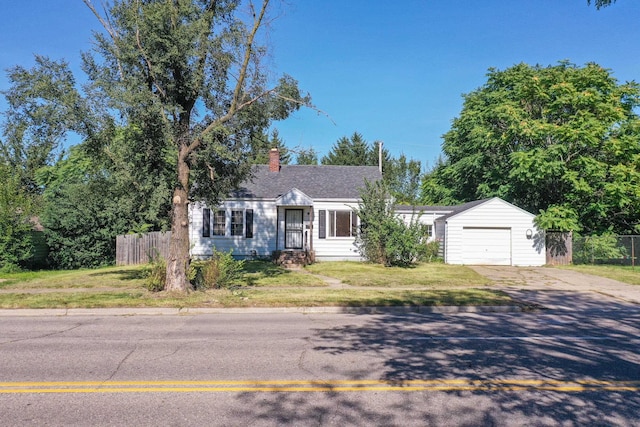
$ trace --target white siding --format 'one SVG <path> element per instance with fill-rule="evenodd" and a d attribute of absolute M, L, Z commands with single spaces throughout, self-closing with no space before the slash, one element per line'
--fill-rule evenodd
<path fill-rule="evenodd" d="M 436 219 L 446 214 L 448 212 L 437 211 L 439 212 L 427 211 L 422 212 L 418 211 L 414 212 L 410 210 L 398 209 L 396 211 L 396 215 L 403 220 L 406 225 L 410 225 L 412 221 L 419 221 L 419 223 L 429 226 L 431 226 L 431 234 L 428 241 L 432 241 L 436 238 L 435 223 Z"/>
<path fill-rule="evenodd" d="M 349 260 L 358 261 L 363 260 L 355 245 L 355 237 L 330 237 L 327 230 L 327 235 L 325 239 L 319 239 L 319 210 L 326 210 L 328 219 L 328 211 L 333 210 L 339 211 L 342 210 L 350 210 L 358 205 L 357 201 L 351 200 L 344 201 L 315 201 L 314 206 L 313 231 L 313 247 L 317 261 L 328 261 Z"/>
<path fill-rule="evenodd" d="M 534 215 L 520 209 L 498 198 L 495 198 L 446 219 L 444 261 L 451 264 L 464 264 L 465 257 L 470 257 L 469 253 L 464 253 L 464 248 L 467 243 L 464 239 L 464 228 L 480 228 L 509 229 L 511 236 L 511 265 L 520 266 L 537 266 L 544 265 L 546 261 L 544 242 L 544 233 L 538 230 L 533 223 Z M 527 230 L 531 230 L 532 237 L 527 239 Z"/>
<path fill-rule="evenodd" d="M 274 201 L 231 201 L 223 202 L 219 207 L 212 208 L 212 217 L 214 210 L 221 209 L 226 211 L 226 223 L 227 231 L 226 236 L 220 236 L 202 237 L 203 210 L 206 206 L 198 202 L 190 204 L 190 234 L 191 256 L 195 258 L 206 258 L 211 256 L 213 247 L 220 251 L 227 252 L 232 249 L 234 257 L 242 258 L 251 256 L 253 250 L 259 256 L 269 257 L 276 247 L 276 207 Z M 230 214 L 231 210 L 246 210 L 253 209 L 253 238 L 247 238 L 243 236 L 230 236 L 230 227 L 231 221 Z"/>
<path fill-rule="evenodd" d="M 190 233 L 191 255 L 195 258 L 206 258 L 211 255 L 213 245 L 218 250 L 226 252 L 233 249 L 233 255 L 240 258 L 250 256 L 253 250 L 259 256 L 269 257 L 276 250 L 285 250 L 285 209 L 303 209 L 304 233 L 306 247 L 313 245 L 317 260 L 322 261 L 351 260 L 358 261 L 362 259 L 355 245 L 355 237 L 332 237 L 328 236 L 324 239 L 319 239 L 318 216 L 318 210 L 329 211 L 351 210 L 352 207 L 357 207 L 357 201 L 351 200 L 337 201 L 316 201 L 313 208 L 297 206 L 276 206 L 275 201 L 235 201 L 231 200 L 223 203 L 218 209 L 224 209 L 227 213 L 227 236 L 202 237 L 202 230 L 203 210 L 206 206 L 201 203 L 190 203 Z M 248 239 L 243 236 L 230 236 L 230 210 L 244 210 L 253 208 L 253 238 Z M 216 208 L 211 208 L 212 216 Z"/>

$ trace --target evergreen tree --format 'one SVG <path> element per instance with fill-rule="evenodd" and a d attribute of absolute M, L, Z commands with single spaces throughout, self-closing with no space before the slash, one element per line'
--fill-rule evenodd
<path fill-rule="evenodd" d="M 286 146 L 284 141 L 280 138 L 278 130 L 274 129 L 269 136 L 267 132 L 262 131 L 252 138 L 251 151 L 252 163 L 257 164 L 269 164 L 269 151 L 273 148 L 278 148 L 280 155 L 280 163 L 285 165 L 290 163 L 291 159 L 291 152 Z"/>
<path fill-rule="evenodd" d="M 310 148 L 306 149 L 302 149 L 298 152 L 296 160 L 296 164 L 301 165 L 318 165 L 318 155 L 317 151 L 310 147 Z"/>
<path fill-rule="evenodd" d="M 321 159 L 321 164 L 326 165 L 350 165 L 359 166 L 372 165 L 372 157 L 371 149 L 360 133 L 355 132 L 350 138 L 342 137 L 336 142 L 329 153 Z M 373 165 L 377 164 L 377 159 Z"/>

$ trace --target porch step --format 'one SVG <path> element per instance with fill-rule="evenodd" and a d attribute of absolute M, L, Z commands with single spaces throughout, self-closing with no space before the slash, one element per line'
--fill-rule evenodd
<path fill-rule="evenodd" d="M 286 268 L 295 268 L 301 266 L 307 265 L 313 263 L 314 259 L 314 253 L 306 251 L 278 251 L 274 253 L 273 260 L 277 265 L 280 265 Z"/>

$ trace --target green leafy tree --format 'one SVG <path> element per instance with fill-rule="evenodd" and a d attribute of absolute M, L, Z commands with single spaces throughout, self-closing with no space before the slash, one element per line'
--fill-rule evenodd
<path fill-rule="evenodd" d="M 268 128 L 272 121 L 286 118 L 292 111 L 309 102 L 309 98 L 301 94 L 294 79 L 285 75 L 271 85 L 262 62 L 267 50 L 259 43 L 270 0 L 263 0 L 256 8 L 253 2 L 243 3 L 231 0 L 210 1 L 196 0 L 103 1 L 98 9 L 91 0 L 84 0 L 105 28 L 105 33 L 95 33 L 94 50 L 83 55 L 83 68 L 89 80 L 81 97 L 64 63 L 58 63 L 68 83 L 67 95 L 34 92 L 29 97 L 55 111 L 70 112 L 71 124 L 84 138 L 88 150 L 101 151 L 100 147 L 112 139 L 114 130 L 120 127 L 138 127 L 145 137 L 134 141 L 138 152 L 163 161 L 170 155 L 174 174 L 171 184 L 171 242 L 167 265 L 167 290 L 186 291 L 190 287 L 187 275 L 189 264 L 188 205 L 190 199 L 203 199 L 214 205 L 249 174 L 251 137 Z"/>
<path fill-rule="evenodd" d="M 47 171 L 50 181 L 43 195 L 44 200 L 41 220 L 45 230 L 46 241 L 49 247 L 50 264 L 55 268 L 68 269 L 86 267 L 88 268 L 112 264 L 115 257 L 115 235 L 126 233 L 130 224 L 128 215 L 122 215 L 125 210 L 116 191 L 112 177 L 104 174 L 102 170 L 93 167 L 94 161 L 77 151 L 72 151 L 69 158 L 61 161 L 54 167 L 55 171 Z"/>
<path fill-rule="evenodd" d="M 35 195 L 41 191 L 36 182 L 35 176 L 39 168 L 52 164 L 62 155 L 61 146 L 69 134 L 74 132 L 86 135 L 92 132 L 89 123 L 91 119 L 90 109 L 75 88 L 75 80 L 65 61 L 56 62 L 42 56 L 35 56 L 36 65 L 30 69 L 18 66 L 8 70 L 9 90 L 2 92 L 8 103 L 3 130 L 5 139 L 0 145 L 0 155 L 14 170 L 19 175 L 23 188 Z"/>
<path fill-rule="evenodd" d="M 104 25 L 107 34 L 97 34 L 94 55 L 85 55 L 85 65 L 94 88 L 106 94 L 109 104 L 126 113 L 133 111 L 132 120 L 149 117 L 157 124 L 160 135 L 158 150 L 169 149 L 175 153 L 175 181 L 172 192 L 171 225 L 172 234 L 167 265 L 166 290 L 185 291 L 190 287 L 187 275 L 189 266 L 188 203 L 191 198 L 203 199 L 214 205 L 248 174 L 251 163 L 248 154 L 251 135 L 268 127 L 272 120 L 283 119 L 309 100 L 300 94 L 295 80 L 286 75 L 270 88 L 261 60 L 266 50 L 259 43 L 259 31 L 263 25 L 270 0 L 263 0 L 256 9 L 251 1 L 244 16 L 237 1 L 162 0 L 142 2 L 129 0 L 116 2 L 102 16 L 89 0 L 84 0 Z"/>
<path fill-rule="evenodd" d="M 296 164 L 301 165 L 318 165 L 318 152 L 311 147 L 307 149 L 303 149 L 299 150 L 296 159 Z"/>
<path fill-rule="evenodd" d="M 539 215 L 538 222 L 545 228 L 591 232 L 612 231 L 619 233 L 633 232 L 640 223 L 640 122 L 634 110 L 639 104 L 640 92 L 637 83 L 619 84 L 606 69 L 592 63 L 582 67 L 563 62 L 557 65 L 545 67 L 520 64 L 502 71 L 490 69 L 487 84 L 466 96 L 461 116 L 454 120 L 451 130 L 444 135 L 443 151 L 447 158 L 433 170 L 423 182 L 422 197 L 425 202 L 441 202 L 448 204 L 498 196 Z"/>
<path fill-rule="evenodd" d="M 389 191 L 384 181 L 377 181 L 373 183 L 366 182 L 361 194 L 361 200 L 358 207 L 354 209 L 361 222 L 361 229 L 356 239 L 356 245 L 364 258 L 371 262 L 382 264 L 386 266 L 408 266 L 422 259 L 426 253 L 426 228 L 415 219 L 408 226 L 395 214 L 393 200 Z"/>
<path fill-rule="evenodd" d="M 56 268 L 66 268 L 91 267 L 112 264 L 115 258 L 115 239 L 118 234 L 169 229 L 170 222 L 169 209 L 169 196 L 171 192 L 171 177 L 168 166 L 171 158 L 150 160 L 150 156 L 137 151 L 145 138 L 144 133 L 136 127 L 115 129 L 111 143 L 103 145 L 99 153 L 89 148 L 84 143 L 70 148 L 66 156 L 54 165 L 41 168 L 36 175 L 39 186 L 44 189 L 41 218 L 50 250 L 50 265 Z"/>
<path fill-rule="evenodd" d="M 25 190 L 20 180 L 20 176 L 14 173 L 13 167 L 0 161 L 0 269 L 7 270 L 25 266 L 33 254 L 33 229 L 32 216 L 35 211 L 34 197 Z"/>
<path fill-rule="evenodd" d="M 449 206 L 459 204 L 460 200 L 456 198 L 450 186 L 446 182 L 446 174 L 448 173 L 447 162 L 442 156 L 439 156 L 434 166 L 422 176 L 420 187 L 420 196 L 419 194 L 420 203 L 427 205 L 440 205 Z"/>

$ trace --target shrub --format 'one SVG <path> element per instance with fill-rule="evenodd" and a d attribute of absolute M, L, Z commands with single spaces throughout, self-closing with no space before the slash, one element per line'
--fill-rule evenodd
<path fill-rule="evenodd" d="M 439 255 L 439 242 L 434 240 L 430 242 L 425 245 L 425 253 L 424 260 L 428 262 L 431 262 L 437 260 Z"/>
<path fill-rule="evenodd" d="M 600 263 L 615 260 L 619 261 L 623 259 L 628 255 L 625 247 L 618 244 L 617 236 L 610 234 L 603 234 L 601 235 L 587 236 L 583 237 L 577 236 L 574 239 L 573 263 L 577 264 Z"/>
<path fill-rule="evenodd" d="M 166 282 L 166 263 L 164 259 L 160 258 L 156 258 L 150 262 L 149 267 L 146 273 L 145 281 L 145 285 L 148 290 L 152 292 L 159 292 L 164 290 Z"/>
<path fill-rule="evenodd" d="M 232 251 L 227 252 L 217 251 L 214 247 L 211 259 L 204 261 L 196 261 L 191 264 L 190 275 L 190 280 L 195 289 L 228 288 L 232 287 L 234 283 L 242 279 L 244 272 L 244 260 L 235 260 L 232 255 Z"/>
<path fill-rule="evenodd" d="M 426 238 L 426 227 L 417 220 L 412 220 L 408 226 L 395 214 L 391 197 L 387 188 L 383 182 L 367 183 L 361 194 L 362 200 L 356 212 L 360 218 L 362 227 L 356 239 L 356 244 L 362 256 L 371 262 L 382 264 L 386 266 L 409 266 L 423 259 L 427 253 Z"/>

